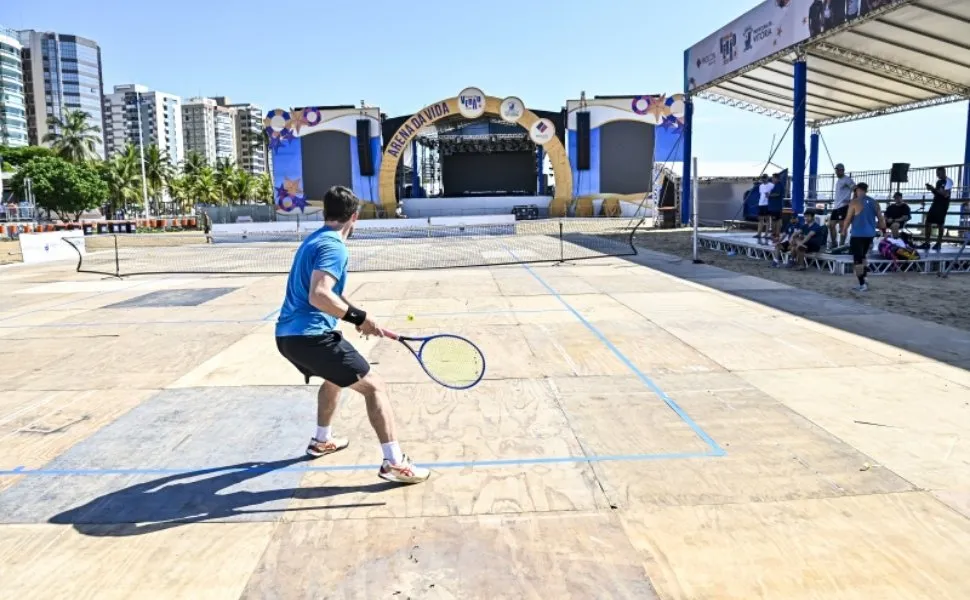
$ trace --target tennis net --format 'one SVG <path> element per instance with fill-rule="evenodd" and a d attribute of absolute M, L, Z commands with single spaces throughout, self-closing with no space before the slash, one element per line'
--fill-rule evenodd
<path fill-rule="evenodd" d="M 495 225 L 433 225 L 403 228 L 358 227 L 347 243 L 350 250 L 349 270 L 353 272 L 415 270 L 568 261 L 637 254 L 633 239 L 642 221 L 622 218 L 568 218 L 562 219 L 527 220 Z M 76 238 L 64 238 L 79 253 L 78 271 L 121 277 L 152 274 L 283 274 L 289 272 L 295 253 L 303 239 L 314 230 L 293 228 L 281 231 L 242 231 L 216 234 L 211 242 L 201 232 L 154 234 L 112 234 L 83 236 L 83 244 Z"/>

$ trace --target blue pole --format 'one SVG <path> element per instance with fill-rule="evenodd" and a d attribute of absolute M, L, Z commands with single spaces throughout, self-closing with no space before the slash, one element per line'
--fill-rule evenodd
<path fill-rule="evenodd" d="M 685 225 L 689 224 L 691 216 L 692 186 L 692 139 L 693 117 L 693 100 L 688 96 L 685 103 L 685 110 L 683 134 L 683 157 L 682 180 L 681 203 L 681 224 Z"/>
<path fill-rule="evenodd" d="M 794 215 L 802 215 L 804 210 L 805 188 L 805 169 L 806 155 L 805 140 L 807 112 L 806 108 L 807 88 L 807 64 L 804 58 L 798 58 L 794 64 L 794 108 L 792 170 L 792 209 Z"/>
<path fill-rule="evenodd" d="M 412 141 L 412 159 L 411 196 L 413 198 L 419 197 L 420 179 L 418 169 L 418 157 L 417 142 L 416 139 Z"/>
<path fill-rule="evenodd" d="M 962 197 L 965 199 L 970 199 L 970 102 L 968 102 L 968 106 L 967 125 L 965 137 L 965 148 L 963 166 L 963 179 L 962 183 L 963 191 Z"/>
<path fill-rule="evenodd" d="M 820 135 L 818 130 L 813 130 L 810 139 L 809 169 L 808 192 L 808 198 L 811 200 L 817 200 L 817 182 L 819 154 L 819 145 Z"/>

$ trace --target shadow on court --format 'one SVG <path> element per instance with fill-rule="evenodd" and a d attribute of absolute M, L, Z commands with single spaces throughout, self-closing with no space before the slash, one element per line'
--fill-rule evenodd
<path fill-rule="evenodd" d="M 219 492 L 262 475 L 306 461 L 310 457 L 297 457 L 264 463 L 243 463 L 175 474 L 140 483 L 98 497 L 85 504 L 60 513 L 50 518 L 48 523 L 70 525 L 82 534 L 99 537 L 119 537 L 148 534 L 179 526 L 248 515 L 310 510 L 382 506 L 386 503 L 333 504 L 327 506 L 298 508 L 257 508 L 263 504 L 294 499 L 322 499 L 346 494 L 363 493 L 377 493 L 400 486 L 387 481 L 368 485 L 301 488 L 287 488 L 253 492 L 247 491 Z"/>

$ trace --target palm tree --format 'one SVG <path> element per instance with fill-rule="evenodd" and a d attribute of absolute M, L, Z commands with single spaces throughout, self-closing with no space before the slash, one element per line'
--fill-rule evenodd
<path fill-rule="evenodd" d="M 154 205 L 153 214 L 157 214 L 161 198 L 164 192 L 166 184 L 172 175 L 172 166 L 167 152 L 160 151 L 157 145 L 151 144 L 145 151 L 145 176 L 149 195 Z"/>
<path fill-rule="evenodd" d="M 235 166 L 227 159 L 222 159 L 217 162 L 215 173 L 215 180 L 222 204 L 227 204 L 232 198 L 234 186 L 234 181 L 237 175 Z"/>
<path fill-rule="evenodd" d="M 219 192 L 214 173 L 211 167 L 205 166 L 196 173 L 190 187 L 192 193 L 197 203 L 210 204 L 215 203 L 219 197 Z"/>
<path fill-rule="evenodd" d="M 117 154 L 103 164 L 102 169 L 102 175 L 109 187 L 111 212 L 115 213 L 120 207 L 138 207 L 141 203 L 141 194 L 142 190 L 138 151 L 133 145 L 128 144 L 121 153 Z"/>
<path fill-rule="evenodd" d="M 48 117 L 47 124 L 50 130 L 41 140 L 45 143 L 50 143 L 52 150 L 61 157 L 72 162 L 81 162 L 90 158 L 98 158 L 96 146 L 100 139 L 101 127 L 87 123 L 90 116 L 82 110 L 67 111 L 65 119 L 52 115 Z"/>
<path fill-rule="evenodd" d="M 193 195 L 192 182 L 188 176 L 174 176 L 168 180 L 168 191 L 171 198 L 179 207 L 180 213 L 185 214 L 191 208 Z"/>
<path fill-rule="evenodd" d="M 197 151 L 193 150 L 187 153 L 182 164 L 182 173 L 187 176 L 193 177 L 199 173 L 207 164 L 206 160 L 202 154 Z"/>
<path fill-rule="evenodd" d="M 264 173 L 255 178 L 254 190 L 255 198 L 258 202 L 270 203 L 274 203 L 274 190 L 272 181 L 269 175 Z"/>
<path fill-rule="evenodd" d="M 256 183 L 256 180 L 252 174 L 243 170 L 238 170 L 234 178 L 232 188 L 232 193 L 233 197 L 241 202 L 250 203 L 254 199 Z"/>

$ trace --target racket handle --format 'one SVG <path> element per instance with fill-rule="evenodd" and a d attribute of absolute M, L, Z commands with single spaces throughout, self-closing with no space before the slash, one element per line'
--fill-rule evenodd
<path fill-rule="evenodd" d="M 381 329 L 384 337 L 389 339 L 396 340 L 400 337 L 395 333 L 389 330 L 385 329 Z"/>

